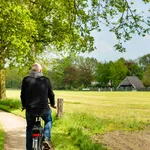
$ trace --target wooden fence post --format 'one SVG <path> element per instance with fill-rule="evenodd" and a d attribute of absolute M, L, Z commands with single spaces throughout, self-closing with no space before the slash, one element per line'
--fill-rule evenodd
<path fill-rule="evenodd" d="M 63 99 L 62 98 L 58 98 L 57 101 L 57 117 L 60 118 L 62 117 L 63 113 Z"/>

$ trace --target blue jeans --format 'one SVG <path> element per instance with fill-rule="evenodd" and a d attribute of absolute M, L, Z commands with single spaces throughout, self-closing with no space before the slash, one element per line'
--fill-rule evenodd
<path fill-rule="evenodd" d="M 35 112 L 37 111 L 31 110 L 26 110 L 26 120 L 27 124 L 26 131 L 26 150 L 32 150 L 32 130 L 35 120 L 35 116 L 36 114 L 40 115 L 37 113 Z M 40 114 L 45 123 L 44 126 L 44 138 L 45 138 L 49 140 L 50 140 L 51 136 L 52 120 L 51 109 L 49 108 L 47 108 L 43 110 L 42 111 Z"/>

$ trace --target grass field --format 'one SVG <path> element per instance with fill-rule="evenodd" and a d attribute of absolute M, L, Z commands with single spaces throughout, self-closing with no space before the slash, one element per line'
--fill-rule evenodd
<path fill-rule="evenodd" d="M 82 92 L 62 91 L 54 91 L 55 93 L 56 101 L 59 97 L 64 99 L 64 113 L 79 113 L 84 115 L 85 114 L 91 117 L 98 118 L 101 120 L 106 120 L 110 122 L 110 126 L 109 126 L 103 130 L 107 131 L 114 130 L 118 128 L 118 129 L 131 130 L 143 128 L 143 126 L 150 124 L 150 92 Z M 7 96 L 8 98 L 12 98 L 19 99 L 20 94 L 20 90 L 7 90 Z M 113 124 L 111 124 L 111 121 L 113 121 Z M 120 122 L 118 125 L 116 124 Z"/>
<path fill-rule="evenodd" d="M 150 92 L 89 92 L 58 91 L 54 91 L 57 100 L 59 98 L 63 98 L 64 102 L 64 110 L 63 118 L 59 120 L 55 119 L 56 110 L 53 110 L 54 117 L 53 130 L 53 137 L 55 149 L 64 150 L 68 148 L 68 150 L 72 150 L 83 149 L 89 150 L 106 149 L 101 145 L 96 143 L 93 137 L 98 134 L 103 134 L 107 132 L 116 130 L 131 131 L 143 129 L 149 125 L 150 125 Z M 7 90 L 7 97 L 12 100 L 8 100 L 7 105 L 9 102 L 11 106 L 8 110 L 12 112 L 18 114 L 18 113 L 23 116 L 24 114 L 19 111 L 20 106 L 20 102 L 15 100 L 17 99 L 19 100 L 20 92 L 19 90 Z M 2 105 L 1 101 L 0 107 L 9 107 Z M 13 103 L 13 99 L 15 99 Z M 68 141 L 70 141 L 68 145 Z"/>

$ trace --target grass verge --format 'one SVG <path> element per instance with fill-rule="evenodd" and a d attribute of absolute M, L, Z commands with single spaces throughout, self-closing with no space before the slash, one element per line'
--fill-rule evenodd
<path fill-rule="evenodd" d="M 4 135 L 5 135 L 1 125 L 0 126 L 0 149 L 3 150 L 4 148 Z"/>
<path fill-rule="evenodd" d="M 0 100 L 0 109 L 5 111 L 8 112 L 9 112 L 22 117 L 25 117 L 25 113 L 21 111 L 21 104 L 20 100 L 16 99 L 6 99 L 4 100 Z"/>

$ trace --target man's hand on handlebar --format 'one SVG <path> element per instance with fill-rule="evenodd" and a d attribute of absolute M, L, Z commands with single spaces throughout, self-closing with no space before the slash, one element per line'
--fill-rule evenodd
<path fill-rule="evenodd" d="M 24 108 L 23 106 L 21 111 L 24 111 L 25 110 L 25 106 Z"/>
<path fill-rule="evenodd" d="M 58 108 L 54 105 L 49 105 L 53 108 L 55 109 Z"/>

